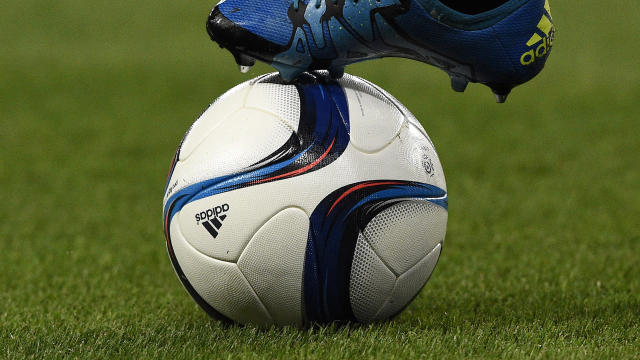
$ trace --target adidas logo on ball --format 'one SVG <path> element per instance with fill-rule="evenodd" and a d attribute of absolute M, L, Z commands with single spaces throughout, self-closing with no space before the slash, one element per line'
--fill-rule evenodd
<path fill-rule="evenodd" d="M 225 213 L 229 211 L 230 207 L 229 204 L 224 204 L 206 210 L 196 214 L 195 217 L 197 224 L 201 224 L 209 233 L 214 239 L 218 237 L 219 231 L 223 224 L 221 223 L 226 219 L 227 215 Z"/>

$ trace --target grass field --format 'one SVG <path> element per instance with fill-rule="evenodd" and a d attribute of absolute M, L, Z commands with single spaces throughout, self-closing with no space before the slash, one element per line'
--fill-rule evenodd
<path fill-rule="evenodd" d="M 431 281 L 407 311 L 391 322 L 364 326 L 258 330 L 250 327 L 224 326 L 208 318 L 182 288 L 173 271 L 164 246 L 161 216 L 162 192 L 172 153 L 186 129 L 210 101 L 249 76 L 240 74 L 228 54 L 209 43 L 203 22 L 213 2 L 165 2 L 112 0 L 107 2 L 23 0 L 3 3 L 0 43 L 0 358 L 267 358 L 447 358 L 470 357 L 536 358 L 640 358 L 640 70 L 639 3 L 630 1 L 552 1 L 559 34 L 547 69 L 538 79 L 516 90 L 506 105 L 496 105 L 489 90 L 475 84 L 464 96 L 451 92 L 444 72 L 406 60 L 387 60 L 350 67 L 348 71 L 379 83 L 407 105 L 422 122 L 436 144 L 447 175 L 450 204 L 449 229 L 443 255 Z M 270 69 L 260 64 L 249 74 L 253 77 Z"/>

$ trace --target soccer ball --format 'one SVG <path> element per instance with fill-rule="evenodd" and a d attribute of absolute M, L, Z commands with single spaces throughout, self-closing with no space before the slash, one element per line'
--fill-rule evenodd
<path fill-rule="evenodd" d="M 212 316 L 247 324 L 304 326 L 308 324 L 341 321 L 371 322 L 390 318 L 403 310 L 425 285 L 438 260 L 446 233 L 448 198 L 443 170 L 432 142 L 415 117 L 392 96 L 364 79 L 348 75 L 339 80 L 332 80 L 324 71 L 305 75 L 293 84 L 284 84 L 276 74 L 269 74 L 238 85 L 215 101 L 193 125 L 184 138 L 173 160 L 164 196 L 164 225 L 168 251 L 175 270 L 186 289 L 201 307 Z"/>

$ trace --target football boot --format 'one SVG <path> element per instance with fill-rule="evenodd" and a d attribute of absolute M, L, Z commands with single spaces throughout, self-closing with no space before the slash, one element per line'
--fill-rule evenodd
<path fill-rule="evenodd" d="M 469 82 L 485 84 L 492 89 L 498 102 L 503 103 L 513 88 L 530 80 L 542 70 L 552 48 L 555 32 L 548 0 L 492 0 L 465 2 L 450 0 L 224 0 L 213 9 L 207 21 L 207 29 L 211 39 L 230 51 L 243 72 L 247 72 L 257 59 L 273 66 L 285 81 L 292 81 L 304 71 L 327 69 L 334 78 L 342 77 L 346 65 L 384 57 L 398 57 L 416 60 L 438 67 L 450 75 L 452 90 L 464 92 Z"/>

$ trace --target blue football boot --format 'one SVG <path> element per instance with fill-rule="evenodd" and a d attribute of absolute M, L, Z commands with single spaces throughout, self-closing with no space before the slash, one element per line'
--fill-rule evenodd
<path fill-rule="evenodd" d="M 207 29 L 212 40 L 231 51 L 242 72 L 246 72 L 258 59 L 275 67 L 285 81 L 291 81 L 304 71 L 327 69 L 333 77 L 341 78 L 346 65 L 366 60 L 387 57 L 399 57 L 417 60 L 439 67 L 450 75 L 452 88 L 462 93 L 470 81 L 490 86 L 499 102 L 504 102 L 513 87 L 529 81 L 542 70 L 551 50 L 555 32 L 551 16 L 548 0 L 492 0 L 474 1 L 444 0 L 224 0 L 213 9 L 207 22 Z"/>

